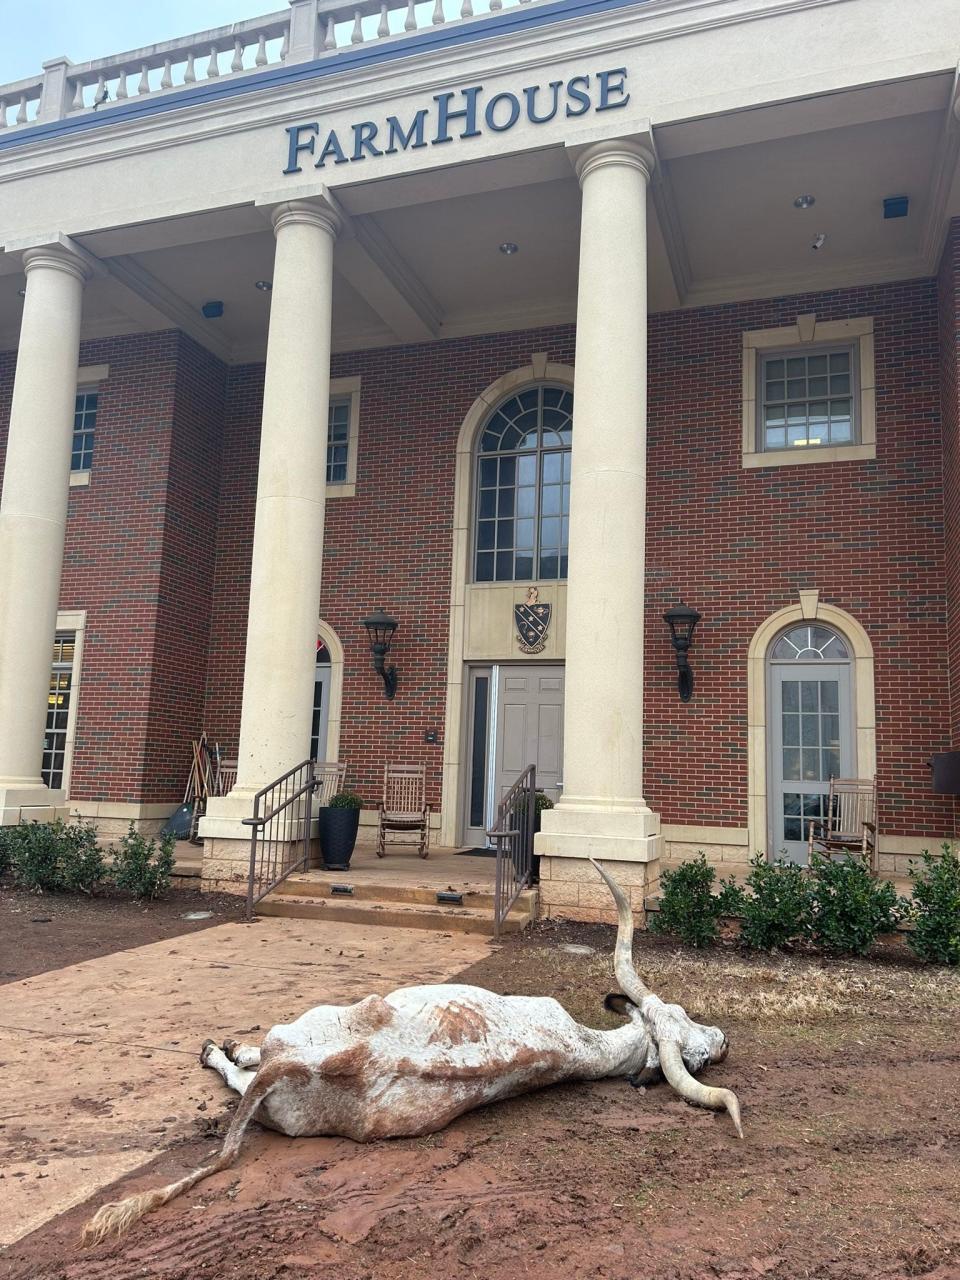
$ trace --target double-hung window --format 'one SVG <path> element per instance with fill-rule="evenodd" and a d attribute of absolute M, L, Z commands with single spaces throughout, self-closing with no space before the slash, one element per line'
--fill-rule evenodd
<path fill-rule="evenodd" d="M 828 463 L 875 458 L 876 454 L 876 429 L 873 318 L 821 322 L 811 314 L 798 316 L 795 324 L 776 329 L 752 331 L 743 333 L 743 419 L 742 464 L 746 469 L 802 463 Z"/>
<path fill-rule="evenodd" d="M 360 378 L 340 378 L 331 380 L 327 433 L 326 479 L 328 497 L 353 496 L 356 491 L 357 457 L 359 429 L 360 395 Z"/>

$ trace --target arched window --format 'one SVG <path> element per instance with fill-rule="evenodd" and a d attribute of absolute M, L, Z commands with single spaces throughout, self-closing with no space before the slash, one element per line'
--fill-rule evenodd
<path fill-rule="evenodd" d="M 474 579 L 479 582 L 567 578 L 569 503 L 573 395 L 568 388 L 543 383 L 517 393 L 499 405 L 486 422 L 480 434 L 477 452 L 474 555 Z"/>
<path fill-rule="evenodd" d="M 784 660 L 805 662 L 824 661 L 849 661 L 849 656 L 845 642 L 833 631 L 820 625 L 804 625 L 792 629 L 780 637 L 774 646 L 771 656 L 774 661 Z"/>

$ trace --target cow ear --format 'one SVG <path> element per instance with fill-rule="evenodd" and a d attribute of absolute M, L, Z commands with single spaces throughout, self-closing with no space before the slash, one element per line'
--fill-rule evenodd
<path fill-rule="evenodd" d="M 604 1008 L 609 1011 L 624 1017 L 629 1017 L 631 1009 L 637 1008 L 636 1004 L 623 994 L 618 992 L 606 994 L 604 1001 Z"/>

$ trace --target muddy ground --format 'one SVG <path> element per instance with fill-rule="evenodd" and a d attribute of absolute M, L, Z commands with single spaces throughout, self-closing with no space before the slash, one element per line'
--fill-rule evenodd
<path fill-rule="evenodd" d="M 153 902 L 134 902 L 129 896 L 104 890 L 92 896 L 31 892 L 0 882 L 0 985 L 121 950 L 199 930 L 241 918 L 245 902 L 235 895 L 200 894 L 199 890 L 173 888 L 167 897 Z M 183 917 L 192 912 L 210 912 L 208 918 L 190 921 Z"/>
<path fill-rule="evenodd" d="M 123 1241 L 84 1251 L 76 1246 L 80 1224 L 99 1203 L 179 1177 L 212 1156 L 232 1105 L 224 1088 L 222 1116 L 198 1116 L 195 1131 L 146 1168 L 15 1245 L 0 1260 L 0 1276 L 14 1280 L 192 1280 L 203 1275 L 254 1280 L 429 1280 L 456 1277 L 629 1280 L 748 1279 L 960 1279 L 960 976 L 899 960 L 832 962 L 797 957 L 753 958 L 729 948 L 700 955 L 645 936 L 637 940 L 638 966 L 658 992 L 729 1030 L 731 1054 L 708 1078 L 737 1089 L 743 1102 L 746 1139 L 738 1141 L 727 1118 L 689 1108 L 662 1085 L 641 1092 L 620 1081 L 559 1087 L 467 1115 L 438 1135 L 363 1147 L 341 1139 L 288 1139 L 256 1129 L 248 1139 L 239 1163 L 138 1224 Z M 602 927 L 556 928 L 547 923 L 507 943 L 459 976 L 503 992 L 554 994 L 577 1016 L 596 1025 L 613 1025 L 599 1004 L 609 989 L 613 932 Z M 570 940 L 593 947 L 592 955 L 563 950 Z"/>

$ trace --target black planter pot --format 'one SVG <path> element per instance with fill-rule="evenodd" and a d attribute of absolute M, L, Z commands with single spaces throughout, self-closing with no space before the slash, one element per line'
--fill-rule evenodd
<path fill-rule="evenodd" d="M 353 808 L 341 808 L 323 807 L 318 810 L 318 833 L 323 866 L 327 870 L 344 870 L 348 868 L 357 837 L 361 810 Z"/>

